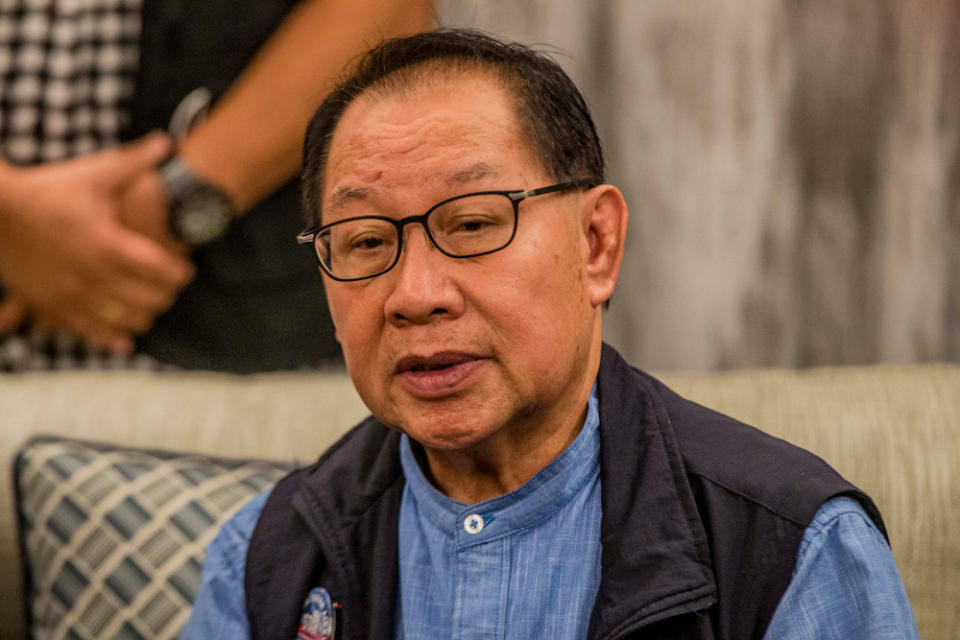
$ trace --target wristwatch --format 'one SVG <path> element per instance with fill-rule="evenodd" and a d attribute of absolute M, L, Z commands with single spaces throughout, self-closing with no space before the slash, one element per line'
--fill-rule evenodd
<path fill-rule="evenodd" d="M 158 166 L 159 174 L 169 202 L 169 228 L 174 237 L 191 246 L 196 247 L 208 244 L 220 238 L 227 230 L 235 214 L 225 193 L 218 187 L 198 176 L 177 156 L 173 156 Z"/>

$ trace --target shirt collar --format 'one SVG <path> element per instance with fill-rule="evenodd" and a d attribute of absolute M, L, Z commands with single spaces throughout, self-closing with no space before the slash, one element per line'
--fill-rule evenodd
<path fill-rule="evenodd" d="M 421 512 L 443 533 L 454 537 L 458 548 L 488 542 L 514 533 L 534 525 L 567 503 L 589 482 L 598 476 L 600 447 L 599 428 L 599 415 L 595 382 L 588 401 L 587 416 L 580 432 L 573 442 L 549 464 L 521 487 L 510 493 L 472 505 L 451 499 L 433 486 L 424 475 L 416 459 L 409 437 L 405 434 L 401 437 L 400 458 L 408 489 Z M 464 526 L 465 519 L 478 514 L 483 519 L 483 529 L 477 533 L 469 533 Z"/>

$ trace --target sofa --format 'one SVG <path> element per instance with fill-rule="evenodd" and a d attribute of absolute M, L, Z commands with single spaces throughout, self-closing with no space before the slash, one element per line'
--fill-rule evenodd
<path fill-rule="evenodd" d="M 34 638 L 173 638 L 186 619 L 199 580 L 204 550 L 219 526 L 249 498 L 267 489 L 293 466 L 310 462 L 366 413 L 347 376 L 340 371 L 280 373 L 245 376 L 205 373 L 99 371 L 0 375 L 0 450 L 4 468 L 0 477 L 0 638 L 17 639 L 29 630 Z M 960 636 L 960 365 L 929 364 L 831 368 L 798 371 L 772 370 L 665 374 L 660 377 L 678 392 L 814 451 L 874 497 L 884 515 L 892 545 L 923 638 L 937 640 Z"/>

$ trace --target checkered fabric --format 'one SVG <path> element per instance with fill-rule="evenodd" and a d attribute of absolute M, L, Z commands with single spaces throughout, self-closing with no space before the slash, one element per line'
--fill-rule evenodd
<path fill-rule="evenodd" d="M 75 337 L 65 333 L 49 333 L 30 327 L 25 327 L 20 332 L 0 337 L 0 373 L 17 373 L 54 370 L 61 371 L 80 369 L 93 371 L 110 370 L 177 371 L 176 366 L 161 362 L 145 354 L 135 354 L 131 356 L 118 355 L 90 345 Z"/>
<path fill-rule="evenodd" d="M 128 101 L 132 94 L 139 55 L 140 13 L 142 0 L 0 0 L 0 151 L 3 157 L 16 164 L 30 164 L 60 160 L 116 144 L 128 116 Z"/>
<path fill-rule="evenodd" d="M 0 0 L 0 156 L 12 164 L 29 165 L 61 160 L 119 144 L 121 131 L 129 122 L 129 106 L 138 66 L 142 0 Z M 65 335 L 49 335 L 28 329 L 18 334 L 0 338 L 0 371 L 13 372 L 32 370 L 80 368 L 90 369 L 158 368 L 152 359 L 128 360 L 91 347 Z"/>
<path fill-rule="evenodd" d="M 248 500 L 270 488 L 291 467 L 279 463 L 214 459 L 200 456 L 126 449 L 60 439 L 42 438 L 29 442 L 17 456 L 15 474 L 29 631 L 33 640 L 135 639 L 174 638 L 186 621 L 200 581 L 204 551 L 223 523 Z"/>

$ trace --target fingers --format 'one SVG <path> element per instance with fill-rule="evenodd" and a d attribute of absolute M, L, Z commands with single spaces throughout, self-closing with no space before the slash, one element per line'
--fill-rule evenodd
<path fill-rule="evenodd" d="M 35 323 L 43 322 L 65 330 L 93 344 L 123 353 L 132 348 L 132 335 L 150 328 L 157 314 L 170 307 L 179 291 L 193 278 L 194 269 L 189 257 L 121 225 L 119 199 L 125 185 L 140 173 L 152 168 L 168 154 L 172 144 L 166 135 L 150 135 L 127 145 L 64 162 L 26 170 L 17 177 L 15 196 L 9 199 L 26 213 L 1 235 L 0 259 L 4 280 L 21 300 Z M 0 332 L 22 320 L 24 310 L 13 303 L 0 305 Z M 157 211 L 165 214 L 162 201 Z"/>
<path fill-rule="evenodd" d="M 103 335 L 119 332 L 138 334 L 146 331 L 152 326 L 157 315 L 170 307 L 176 299 L 179 288 L 163 287 L 121 274 L 111 273 L 104 277 L 93 279 L 71 277 L 57 282 L 56 294 L 22 301 L 22 305 L 38 328 L 63 329 L 101 345 Z M 0 306 L 0 323 L 8 317 Z M 9 310 L 11 324 L 14 312 Z"/>
<path fill-rule="evenodd" d="M 73 308 L 86 314 L 88 319 L 84 326 L 97 328 L 96 335 L 102 335 L 105 331 L 105 326 L 136 334 L 145 332 L 152 326 L 156 316 L 172 306 L 180 292 L 193 278 L 194 268 L 191 262 L 182 256 L 164 249 L 149 240 L 131 233 L 121 251 L 114 256 L 116 263 L 112 269 L 104 273 L 101 280 L 86 283 L 84 295 L 78 298 L 78 303 Z"/>
<path fill-rule="evenodd" d="M 6 334 L 12 332 L 20 326 L 26 318 L 26 307 L 22 301 L 16 298 L 7 298 L 0 302 L 0 335 Z"/>
<path fill-rule="evenodd" d="M 117 241 L 104 248 L 115 269 L 129 276 L 168 290 L 178 291 L 191 282 L 195 274 L 194 265 L 188 257 L 175 250 L 168 249 L 151 239 L 129 230 L 119 228 Z"/>
<path fill-rule="evenodd" d="M 118 226 L 111 226 L 109 234 L 104 234 L 87 250 L 98 258 L 85 262 L 90 268 L 82 273 L 77 270 L 64 274 L 57 281 L 59 294 L 35 298 L 30 305 L 42 312 L 56 328 L 65 330 L 92 344 L 120 353 L 128 353 L 132 345 L 132 335 L 143 333 L 152 326 L 157 315 L 171 306 L 182 288 L 193 279 L 194 266 L 185 256 L 165 248 L 152 240 Z"/>
<path fill-rule="evenodd" d="M 116 279 L 108 293 L 104 291 L 104 299 L 115 299 L 130 308 L 142 310 L 154 314 L 162 312 L 170 308 L 175 301 L 180 290 L 180 287 L 165 287 L 137 278 L 125 276 Z"/>
<path fill-rule="evenodd" d="M 65 313 L 58 310 L 45 313 L 38 317 L 37 326 L 48 330 L 54 329 L 68 332 L 76 336 L 89 345 L 107 350 L 119 355 L 130 355 L 133 350 L 133 337 L 132 333 L 99 318 L 94 314 L 77 311 Z"/>
<path fill-rule="evenodd" d="M 94 327 L 96 334 L 111 333 L 115 332 L 119 333 L 138 334 L 146 332 L 152 325 L 158 313 L 155 311 L 126 304 L 119 299 L 107 297 L 82 312 L 86 317 L 85 326 Z"/>
<path fill-rule="evenodd" d="M 32 326 L 40 332 L 50 334 L 70 334 L 90 347 L 102 349 L 121 355 L 128 355 L 132 352 L 133 344 L 133 338 L 130 333 L 101 322 L 82 311 L 63 312 L 59 309 L 34 309 L 30 308 Z"/>
<path fill-rule="evenodd" d="M 68 333 L 90 346 L 107 350 L 122 355 L 129 355 L 133 347 L 133 335 L 138 332 L 125 327 L 131 323 L 128 318 L 133 311 L 117 300 L 107 298 L 98 305 L 88 304 L 84 307 L 69 308 L 65 306 L 56 307 L 30 308 L 29 313 L 33 327 L 44 333 Z M 142 329 L 149 328 L 155 315 L 149 313 L 149 320 Z"/>
<path fill-rule="evenodd" d="M 157 316 L 171 307 L 177 295 L 173 292 L 147 287 L 136 281 L 121 282 L 115 295 L 98 296 L 97 301 L 83 311 L 101 323 L 135 334 L 142 334 L 151 328 Z"/>
<path fill-rule="evenodd" d="M 194 266 L 185 257 L 165 249 L 158 244 L 133 232 L 120 229 L 110 242 L 99 243 L 94 251 L 103 260 L 86 273 L 68 272 L 56 281 L 56 295 L 38 296 L 30 302 L 30 310 L 38 326 L 43 322 L 52 328 L 66 331 L 91 344 L 122 354 L 128 354 L 133 345 L 132 336 L 148 331 L 158 315 L 173 305 L 179 292 L 193 278 Z"/>
<path fill-rule="evenodd" d="M 111 256 L 115 266 L 105 276 L 104 280 L 94 284 L 96 289 L 84 297 L 90 302 L 85 307 L 95 321 L 90 323 L 95 326 L 106 324 L 113 328 L 137 334 L 145 332 L 151 327 L 157 315 L 173 305 L 179 292 L 193 279 L 195 272 L 194 264 L 186 257 L 134 232 L 121 230 L 121 241 L 112 245 Z"/>
<path fill-rule="evenodd" d="M 172 148 L 172 143 L 168 135 L 161 132 L 153 132 L 136 140 L 106 151 L 100 152 L 94 156 L 89 156 L 94 170 L 103 172 L 104 178 L 114 185 L 122 185 L 138 173 L 153 167 L 165 158 L 170 152 Z"/>

